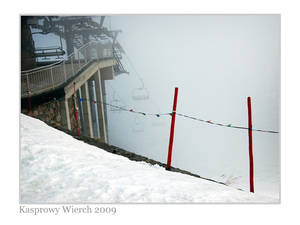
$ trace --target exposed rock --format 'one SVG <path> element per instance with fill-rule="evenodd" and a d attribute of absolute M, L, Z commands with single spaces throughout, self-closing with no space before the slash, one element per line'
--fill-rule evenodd
<path fill-rule="evenodd" d="M 38 110 L 34 110 L 33 112 L 33 116 L 37 117 L 39 115 Z"/>
<path fill-rule="evenodd" d="M 57 115 L 55 119 L 56 122 L 59 123 L 61 122 L 61 116 L 59 115 Z"/>
<path fill-rule="evenodd" d="M 29 110 L 24 108 L 22 110 L 21 108 L 21 113 L 26 114 L 30 113 L 29 112 Z"/>

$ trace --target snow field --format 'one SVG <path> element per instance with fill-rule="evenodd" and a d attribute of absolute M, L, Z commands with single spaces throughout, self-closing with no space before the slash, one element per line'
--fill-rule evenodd
<path fill-rule="evenodd" d="M 20 157 L 20 203 L 279 203 L 277 199 L 242 191 L 212 182 L 186 175 L 167 171 L 162 167 L 141 162 L 134 162 L 122 156 L 112 154 L 96 147 L 91 146 L 49 126 L 38 120 L 21 114 L 20 133 L 21 142 Z"/>

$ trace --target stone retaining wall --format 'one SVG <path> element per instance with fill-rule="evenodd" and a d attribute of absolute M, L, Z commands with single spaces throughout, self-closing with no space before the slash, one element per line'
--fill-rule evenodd
<path fill-rule="evenodd" d="M 61 112 L 60 107 L 59 101 L 54 101 L 54 100 L 37 106 L 32 107 L 33 117 L 40 119 L 48 124 L 53 124 L 58 126 L 62 126 Z M 31 113 L 29 109 L 21 109 L 21 113 L 31 116 Z"/>
<path fill-rule="evenodd" d="M 57 127 L 61 127 L 66 129 L 67 127 L 66 117 L 64 107 L 64 99 L 60 100 L 62 101 L 56 100 L 54 100 L 32 107 L 33 117 L 39 119 L 44 122 L 50 125 L 54 125 Z M 68 101 L 70 117 L 71 127 L 72 131 L 76 131 L 77 133 L 76 116 L 75 112 L 74 99 L 69 97 Z M 23 108 L 25 109 L 21 109 L 21 113 L 25 114 L 26 115 L 31 116 L 31 113 L 29 109 Z M 78 110 L 77 112 L 78 120 L 78 124 L 80 133 L 81 133 L 80 114 Z"/>

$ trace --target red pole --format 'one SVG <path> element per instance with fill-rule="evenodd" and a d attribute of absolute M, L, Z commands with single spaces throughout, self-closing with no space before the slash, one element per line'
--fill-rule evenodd
<path fill-rule="evenodd" d="M 177 103 L 178 89 L 176 86 L 175 90 L 173 106 L 172 116 L 171 125 L 170 136 L 169 143 L 168 156 L 166 170 L 170 170 L 171 166 L 172 151 L 174 135 L 175 121 L 176 111 Z"/>
<path fill-rule="evenodd" d="M 29 92 L 28 88 L 27 79 L 25 79 L 26 87 L 28 96 L 28 100 L 31 114 L 32 117 L 33 115 L 31 105 Z"/>
<path fill-rule="evenodd" d="M 252 137 L 252 121 L 251 104 L 251 98 L 249 97 L 247 98 L 248 108 L 248 128 L 249 146 L 249 152 L 250 170 L 250 192 L 253 192 L 254 194 L 254 172 L 253 155 Z"/>
<path fill-rule="evenodd" d="M 77 130 L 78 140 L 79 138 L 79 132 L 78 123 L 77 108 L 76 97 L 75 82 L 74 83 L 74 102 L 75 108 L 76 120 Z"/>

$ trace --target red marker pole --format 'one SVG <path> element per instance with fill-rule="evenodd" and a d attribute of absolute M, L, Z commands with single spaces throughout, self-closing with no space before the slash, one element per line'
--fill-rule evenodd
<path fill-rule="evenodd" d="M 252 137 L 252 120 L 251 103 L 251 98 L 249 97 L 247 98 L 248 108 L 248 128 L 249 146 L 249 152 L 250 170 L 250 192 L 253 192 L 254 194 L 254 171 L 253 154 Z"/>
<path fill-rule="evenodd" d="M 31 114 L 32 117 L 33 115 L 31 105 L 29 92 L 28 87 L 27 79 L 25 79 L 25 82 L 28 96 L 28 100 Z"/>
<path fill-rule="evenodd" d="M 171 166 L 172 151 L 174 135 L 175 121 L 176 114 L 177 100 L 178 93 L 178 89 L 176 86 L 175 90 L 173 106 L 172 116 L 171 125 L 170 136 L 169 143 L 168 156 L 166 170 L 170 170 Z"/>
<path fill-rule="evenodd" d="M 76 97 L 75 82 L 74 83 L 74 102 L 75 108 L 76 120 L 77 130 L 78 140 L 79 138 L 79 130 L 78 123 L 77 108 L 77 104 L 76 99 L 77 101 Z"/>

